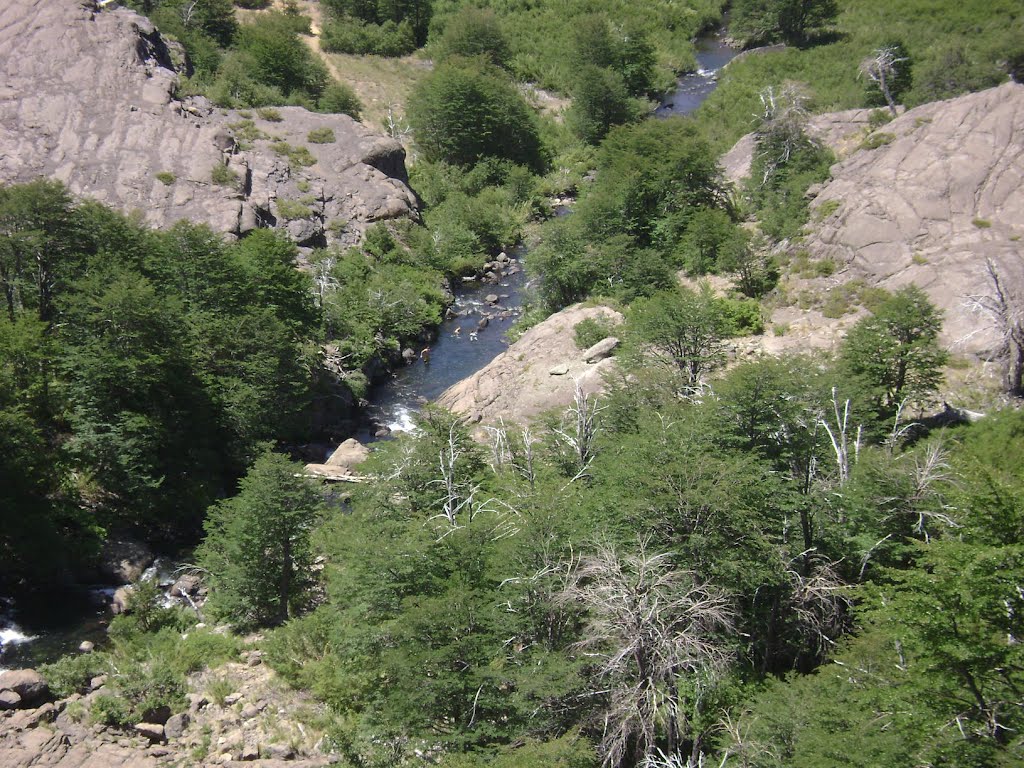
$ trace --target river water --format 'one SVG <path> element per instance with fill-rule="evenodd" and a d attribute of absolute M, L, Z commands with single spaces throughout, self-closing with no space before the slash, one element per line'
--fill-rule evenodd
<path fill-rule="evenodd" d="M 666 96 L 654 113 L 656 117 L 687 115 L 696 110 L 717 86 L 719 73 L 728 63 L 740 53 L 740 49 L 726 45 L 721 37 L 725 29 L 700 37 L 695 41 L 697 66 L 696 72 L 687 74 L 679 79 L 676 90 Z"/>
<path fill-rule="evenodd" d="M 430 347 L 429 363 L 418 359 L 372 389 L 368 416 L 371 424 L 355 435 L 361 442 L 373 442 L 381 425 L 393 432 L 413 429 L 413 414 L 454 384 L 480 370 L 508 347 L 506 332 L 520 313 L 526 281 L 521 262 L 525 252 L 520 248 L 507 251 L 512 260 L 498 284 L 471 282 L 461 285 L 455 295 L 454 315 L 443 323 Z M 35 665 L 74 651 L 82 640 L 102 642 L 110 615 L 107 608 L 114 588 L 84 588 L 74 595 L 41 595 L 30 604 L 17 605 L 0 596 L 0 669 Z M 679 79 L 677 89 L 666 97 L 654 113 L 656 117 L 690 114 L 715 90 L 719 71 L 740 52 L 722 43 L 720 32 L 696 40 L 698 70 Z M 500 298 L 495 304 L 484 301 L 492 293 Z M 485 317 L 486 327 L 479 327 Z"/>

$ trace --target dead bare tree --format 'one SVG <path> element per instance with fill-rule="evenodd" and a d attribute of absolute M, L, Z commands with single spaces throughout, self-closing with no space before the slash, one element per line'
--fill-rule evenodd
<path fill-rule="evenodd" d="M 858 425 L 851 445 L 849 432 L 851 428 L 849 421 L 850 411 L 850 399 L 845 400 L 841 413 L 836 386 L 831 389 L 834 422 L 831 426 L 824 418 L 819 418 L 819 424 L 826 430 L 835 454 L 840 486 L 848 480 L 851 463 L 851 446 L 853 463 L 856 463 L 860 448 L 862 432 L 862 427 Z"/>
<path fill-rule="evenodd" d="M 847 586 L 839 576 L 834 563 L 820 557 L 809 558 L 810 563 L 809 572 L 805 575 L 792 565 L 796 561 L 807 562 L 807 553 L 801 553 L 791 562 L 787 572 L 792 588 L 790 600 L 799 633 L 805 639 L 808 647 L 820 660 L 824 659 L 842 633 L 852 604 L 846 593 Z"/>
<path fill-rule="evenodd" d="M 993 320 L 1001 338 L 1000 353 L 1007 357 L 1007 370 L 1005 380 L 1005 388 L 1008 394 L 1015 397 L 1024 396 L 1024 297 L 1006 281 L 992 259 L 986 258 L 986 272 L 991 288 L 991 294 L 970 295 L 966 297 L 966 304 L 968 308 L 978 313 L 987 315 Z"/>
<path fill-rule="evenodd" d="M 900 48 L 895 45 L 886 45 L 873 51 L 872 55 L 862 61 L 859 68 L 860 75 L 876 85 L 883 96 L 893 117 L 897 116 L 897 109 L 894 93 L 894 85 L 900 73 L 900 66 L 909 62 L 909 58 L 901 54 Z"/>
<path fill-rule="evenodd" d="M 664 736 L 668 754 L 677 754 L 688 743 L 692 757 L 701 754 L 702 735 L 693 731 L 691 713 L 701 709 L 705 696 L 728 665 L 730 655 L 720 638 L 732 629 L 732 615 L 726 594 L 714 587 L 701 584 L 692 572 L 674 567 L 672 553 L 652 554 L 643 540 L 635 554 L 621 553 L 611 546 L 603 546 L 592 556 L 584 557 L 569 574 L 559 600 L 584 607 L 587 617 L 578 650 L 592 660 L 596 694 L 604 696 L 602 751 L 604 766 L 634 765 L 656 754 L 658 736 Z"/>
<path fill-rule="evenodd" d="M 762 184 L 767 184 L 777 171 L 788 163 L 794 154 L 802 149 L 816 146 L 817 142 L 807 134 L 806 127 L 810 117 L 810 98 L 804 86 L 798 83 L 788 82 L 779 87 L 769 85 L 759 93 L 763 114 L 756 116 L 760 124 L 755 133 L 757 151 L 763 162 Z"/>
<path fill-rule="evenodd" d="M 569 483 L 586 476 L 596 455 L 596 438 L 599 431 L 599 415 L 606 407 L 599 404 L 598 398 L 591 399 L 578 380 L 574 380 L 574 394 L 573 403 L 565 412 L 566 417 L 561 428 L 554 430 L 554 434 L 559 441 L 572 452 L 573 468 L 577 471 Z"/>

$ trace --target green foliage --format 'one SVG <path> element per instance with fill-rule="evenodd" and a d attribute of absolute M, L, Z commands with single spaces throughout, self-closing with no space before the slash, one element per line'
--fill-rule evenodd
<path fill-rule="evenodd" d="M 65 656 L 53 663 L 41 665 L 38 670 L 45 678 L 53 695 L 58 698 L 66 698 L 76 694 L 88 693 L 90 681 L 96 676 L 110 672 L 108 659 L 100 652 Z"/>
<path fill-rule="evenodd" d="M 210 612 L 240 627 L 252 627 L 280 623 L 307 604 L 312 583 L 310 568 L 313 561 L 308 542 L 311 530 L 321 512 L 320 495 L 316 487 L 301 475 L 301 467 L 268 450 L 258 457 L 247 475 L 240 481 L 240 494 L 211 507 L 204 525 L 207 535 L 197 554 L 198 561 L 209 574 L 211 594 L 208 604 Z"/>
<path fill-rule="evenodd" d="M 821 34 L 834 22 L 839 10 L 835 0 L 739 0 L 734 7 L 730 31 L 753 42 L 760 43 L 781 40 L 791 44 L 804 44 Z"/>
<path fill-rule="evenodd" d="M 309 167 L 316 164 L 317 160 L 307 147 L 303 146 L 294 146 L 283 140 L 276 140 L 271 145 L 271 149 L 277 154 L 287 158 L 290 164 L 300 167 Z"/>
<path fill-rule="evenodd" d="M 284 119 L 279 110 L 269 107 L 264 107 L 256 109 L 256 115 L 261 119 L 270 122 L 280 122 Z"/>
<path fill-rule="evenodd" d="M 278 198 L 275 202 L 278 214 L 283 218 L 287 220 L 302 219 L 312 216 L 312 209 L 300 200 L 294 200 L 287 198 Z"/>
<path fill-rule="evenodd" d="M 605 320 L 597 318 L 587 318 L 574 325 L 574 339 L 577 347 L 582 350 L 586 350 L 595 344 L 610 336 L 614 335 L 614 326 Z"/>
<path fill-rule="evenodd" d="M 409 98 L 408 117 L 416 135 L 416 140 L 428 160 L 445 162 L 468 167 L 486 157 L 500 158 L 539 169 L 543 164 L 536 119 L 516 88 L 498 72 L 470 61 L 460 60 L 442 63 L 428 76 L 418 82 Z"/>
<path fill-rule="evenodd" d="M 350 87 L 342 83 L 332 82 L 327 85 L 317 101 L 317 111 L 333 114 L 345 114 L 357 120 L 360 118 L 362 106 L 358 98 Z"/>
<path fill-rule="evenodd" d="M 398 23 L 388 19 L 381 24 L 369 23 L 355 19 L 344 18 L 330 21 L 323 28 L 321 38 L 324 50 L 333 53 L 356 54 L 372 54 L 387 57 L 399 57 L 410 53 L 417 48 L 415 31 L 410 23 L 406 21 Z"/>
<path fill-rule="evenodd" d="M 598 144 L 613 126 L 620 125 L 638 117 L 640 112 L 629 98 L 623 78 L 616 71 L 587 64 L 580 68 L 572 93 L 573 101 L 566 118 L 574 131 L 581 139 L 591 144 Z"/>
<path fill-rule="evenodd" d="M 240 183 L 240 179 L 237 173 L 235 172 L 226 165 L 222 163 L 217 163 L 211 170 L 211 180 L 214 184 L 231 188 L 237 188 Z"/>
<path fill-rule="evenodd" d="M 173 185 L 176 181 L 176 177 L 174 173 L 166 171 L 160 171 L 155 176 L 160 182 L 167 186 Z"/>
<path fill-rule="evenodd" d="M 471 58 L 480 56 L 486 58 L 492 65 L 503 68 L 508 66 L 510 56 L 509 43 L 502 29 L 499 19 L 491 9 L 463 6 L 457 13 L 446 20 L 443 33 L 434 46 L 438 61 L 453 57 Z"/>
<path fill-rule="evenodd" d="M 307 139 L 310 143 L 319 144 L 327 144 L 336 142 L 336 137 L 333 130 L 328 127 L 322 127 L 310 131 L 307 135 Z"/>
<path fill-rule="evenodd" d="M 882 303 L 871 316 L 860 321 L 848 333 L 841 350 L 841 358 L 848 374 L 862 389 L 864 397 L 878 416 L 884 419 L 894 414 L 905 401 L 920 402 L 927 400 L 937 389 L 942 380 L 942 367 L 948 357 L 938 344 L 938 335 L 941 328 L 941 312 L 932 305 L 924 292 L 914 285 L 901 290 Z"/>

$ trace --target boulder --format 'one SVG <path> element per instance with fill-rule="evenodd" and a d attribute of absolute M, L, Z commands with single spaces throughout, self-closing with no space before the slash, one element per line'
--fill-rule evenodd
<path fill-rule="evenodd" d="M 98 566 L 101 578 L 112 584 L 129 584 L 139 580 L 143 573 L 154 561 L 154 555 L 147 545 L 137 541 L 108 539 L 104 544 L 100 554 Z"/>
<path fill-rule="evenodd" d="M 11 709 L 18 709 L 22 702 L 22 699 L 20 695 L 14 691 L 10 690 L 0 690 L 0 710 Z"/>
<path fill-rule="evenodd" d="M 360 464 L 368 458 L 370 453 L 369 448 L 362 444 L 357 440 L 353 438 L 349 438 L 340 444 L 334 451 L 325 463 L 329 466 L 352 468 Z"/>
<path fill-rule="evenodd" d="M 81 653 L 89 653 L 93 652 L 95 648 L 95 645 L 92 641 L 86 640 L 80 643 L 77 650 Z"/>
<path fill-rule="evenodd" d="M 11 691 L 19 697 L 21 707 L 33 707 L 45 701 L 49 696 L 50 692 L 47 682 L 39 673 L 32 669 L 24 669 L 20 670 L 10 670 L 0 674 L 0 691 Z"/>
<path fill-rule="evenodd" d="M 190 715 L 187 713 L 180 713 L 172 716 L 168 719 L 164 726 L 164 733 L 167 738 L 181 738 L 190 723 Z"/>
<path fill-rule="evenodd" d="M 165 733 L 164 726 L 158 723 L 142 722 L 134 725 L 135 732 L 143 736 L 153 742 L 161 742 L 165 740 Z"/>
<path fill-rule="evenodd" d="M 569 373 L 569 364 L 561 363 L 554 366 L 549 369 L 549 376 L 563 376 Z"/>
<path fill-rule="evenodd" d="M 129 584 L 118 588 L 114 593 L 111 600 L 110 609 L 113 614 L 117 615 L 126 612 L 132 591 L 132 588 Z"/>
<path fill-rule="evenodd" d="M 199 593 L 202 587 L 202 579 L 196 574 L 187 573 L 180 575 L 168 591 L 172 597 L 181 597 L 185 596 L 194 597 Z"/>
<path fill-rule="evenodd" d="M 610 356 L 614 350 L 619 344 L 619 339 L 615 337 L 608 337 L 595 344 L 584 352 L 582 356 L 585 362 L 592 364 L 597 362 Z"/>

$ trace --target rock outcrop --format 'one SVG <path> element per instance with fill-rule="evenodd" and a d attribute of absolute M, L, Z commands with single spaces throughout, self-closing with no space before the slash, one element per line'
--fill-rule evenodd
<path fill-rule="evenodd" d="M 553 315 L 528 331 L 517 341 L 480 371 L 449 388 L 438 400 L 439 404 L 467 417 L 473 423 L 492 424 L 503 418 L 506 422 L 523 422 L 550 409 L 568 406 L 572 401 L 577 380 L 588 395 L 601 391 L 604 384 L 603 373 L 616 363 L 608 355 L 615 344 L 604 344 L 601 350 L 580 350 L 575 343 L 574 326 L 587 318 L 599 319 L 616 324 L 623 320 L 619 313 L 606 307 L 588 307 L 573 305 Z"/>
<path fill-rule="evenodd" d="M 812 205 L 812 218 L 819 221 L 804 246 L 817 258 L 829 258 L 842 267 L 845 280 L 857 279 L 892 290 L 913 283 L 924 289 L 945 314 L 944 339 L 957 352 L 989 359 L 999 352 L 1001 334 L 990 317 L 974 311 L 975 298 L 993 294 L 989 265 L 1000 275 L 1006 288 L 1017 296 L 1024 288 L 1024 218 L 1024 85 L 1008 83 L 1000 87 L 912 109 L 868 136 L 866 146 L 832 168 L 832 180 L 823 187 Z"/>
<path fill-rule="evenodd" d="M 246 116 L 234 111 L 214 109 L 204 98 L 176 98 L 179 76 L 173 48 L 145 17 L 115 5 L 85 0 L 10 0 L 0 5 L 0 183 L 28 181 L 42 176 L 63 181 L 74 194 L 89 197 L 125 212 L 138 211 L 150 225 L 165 226 L 181 219 L 207 223 L 221 232 L 239 235 L 261 226 L 283 227 L 299 245 L 351 244 L 357 242 L 370 222 L 416 215 L 417 200 L 407 185 L 402 146 L 343 115 L 322 115 L 292 106 Z M 316 129 L 329 139 L 327 143 L 309 143 L 308 134 Z"/>
<path fill-rule="evenodd" d="M 955 353 L 988 361 L 1002 355 L 1002 330 L 991 315 L 979 310 L 978 303 L 991 303 L 995 291 L 988 265 L 998 274 L 1004 290 L 1024 317 L 1024 218 L 1024 85 L 1010 83 L 992 89 L 917 107 L 872 130 L 868 109 L 818 115 L 810 121 L 809 132 L 831 148 L 839 159 L 811 204 L 810 235 L 798 246 L 812 261 L 833 261 L 837 271 L 829 277 L 801 281 L 790 293 L 806 291 L 823 295 L 853 281 L 892 290 L 916 283 L 944 313 L 943 342 Z M 856 316 L 825 317 L 818 311 L 784 307 L 775 310 L 771 322 L 787 329 L 785 337 L 763 339 L 763 351 L 833 346 Z M 749 173 L 754 137 L 746 136 L 720 160 L 728 180 L 737 182 Z"/>

